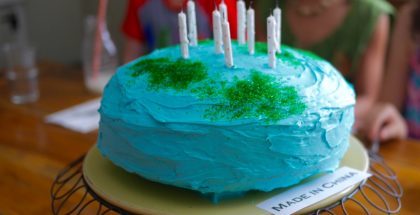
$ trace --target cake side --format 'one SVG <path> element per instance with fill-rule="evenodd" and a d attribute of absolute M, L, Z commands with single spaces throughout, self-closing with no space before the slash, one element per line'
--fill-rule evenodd
<path fill-rule="evenodd" d="M 120 67 L 105 89 L 100 111 L 101 117 L 98 144 L 100 151 L 118 166 L 154 181 L 199 191 L 203 193 L 221 193 L 257 190 L 269 191 L 276 188 L 290 186 L 309 176 L 322 172 L 334 170 L 347 149 L 350 131 L 354 120 L 353 111 L 355 100 L 353 91 L 339 74 L 330 64 L 308 54 L 284 47 L 282 55 L 278 56 L 276 69 L 269 68 L 263 44 L 257 45 L 257 52 L 253 57 L 242 47 L 234 44 L 232 48 L 235 55 L 235 66 L 232 70 L 225 67 L 223 55 L 214 54 L 212 43 L 205 43 L 190 49 L 191 58 L 187 60 L 179 60 L 179 47 L 176 46 L 156 51 L 147 56 Z"/>

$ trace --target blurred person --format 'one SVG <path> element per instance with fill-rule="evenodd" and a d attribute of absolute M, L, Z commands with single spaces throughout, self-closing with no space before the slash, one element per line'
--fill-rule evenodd
<path fill-rule="evenodd" d="M 129 0 L 126 15 L 122 25 L 122 31 L 125 37 L 125 41 L 123 59 L 125 63 L 130 61 L 155 49 L 164 47 L 170 45 L 179 43 L 178 18 L 178 13 L 183 10 L 186 14 L 186 8 L 187 0 Z M 215 2 L 218 6 L 222 0 L 195 0 L 198 37 L 198 39 L 206 39 L 212 37 L 212 13 L 215 8 Z M 230 24 L 231 32 L 232 37 L 236 37 L 236 0 L 224 0 L 228 10 L 228 20 Z"/>
<path fill-rule="evenodd" d="M 383 0 L 286 0 L 279 3 L 282 10 L 282 43 L 294 47 L 308 50 L 331 62 L 355 88 L 357 96 L 355 130 L 362 126 L 368 112 L 378 97 L 382 78 L 390 28 L 391 18 L 394 11 L 392 6 Z M 265 1 L 259 0 L 255 2 L 257 13 L 257 36 L 259 40 L 265 40 L 265 19 L 276 6 L 275 1 Z"/>
<path fill-rule="evenodd" d="M 403 6 L 398 15 L 396 22 L 395 30 L 393 33 L 390 48 L 388 64 L 381 96 L 381 100 L 385 103 L 378 104 L 372 109 L 365 131 L 372 140 L 376 137 L 382 140 L 386 140 L 394 138 L 402 138 L 406 137 L 408 132 L 409 137 L 413 138 L 420 139 L 420 0 L 415 0 Z M 405 118 L 405 123 L 402 119 L 401 113 Z"/>

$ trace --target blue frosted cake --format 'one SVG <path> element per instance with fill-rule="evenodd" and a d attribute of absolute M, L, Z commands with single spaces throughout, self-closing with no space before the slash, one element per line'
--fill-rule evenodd
<path fill-rule="evenodd" d="M 101 104 L 100 112 L 101 116 L 98 143 L 99 151 L 116 165 L 150 180 L 166 184 L 189 189 L 213 196 L 215 201 L 224 196 L 240 194 L 250 190 L 270 191 L 276 188 L 291 186 L 312 175 L 336 169 L 348 147 L 351 128 L 354 121 L 354 113 L 355 96 L 352 89 L 338 72 L 328 63 L 309 53 L 282 46 L 282 54 L 277 55 L 277 68 L 273 69 L 268 66 L 266 43 L 256 43 L 256 55 L 249 55 L 246 48 L 233 43 L 235 66 L 231 68 L 224 67 L 224 55 L 214 53 L 212 41 L 202 42 L 198 47 L 190 47 L 190 59 L 180 59 L 180 47 L 176 46 L 158 50 L 121 67 L 106 86 Z"/>

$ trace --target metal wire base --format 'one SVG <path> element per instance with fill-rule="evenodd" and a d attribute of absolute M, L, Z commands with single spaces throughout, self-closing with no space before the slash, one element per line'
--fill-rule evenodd
<path fill-rule="evenodd" d="M 367 214 L 395 214 L 399 212 L 401 208 L 401 198 L 403 194 L 403 190 L 394 171 L 390 168 L 378 154 L 369 152 L 370 164 L 369 171 L 373 176 L 363 182 L 351 193 L 335 203 L 325 208 L 319 209 L 311 214 L 359 214 L 364 211 Z M 68 165 L 56 178 L 51 188 L 52 207 L 52 211 L 54 215 L 69 214 L 130 214 L 129 212 L 106 201 L 96 194 L 88 185 L 84 180 L 82 169 L 84 156 L 83 156 Z"/>

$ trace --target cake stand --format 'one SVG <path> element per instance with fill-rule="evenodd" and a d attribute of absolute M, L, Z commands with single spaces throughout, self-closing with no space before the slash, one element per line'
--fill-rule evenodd
<path fill-rule="evenodd" d="M 242 198 L 223 201 L 218 204 L 213 204 L 196 192 L 152 182 L 133 174 L 129 173 L 114 165 L 100 154 L 95 145 L 88 153 L 68 165 L 56 178 L 51 188 L 52 206 L 53 214 L 183 214 L 216 214 L 225 215 L 238 214 L 251 214 L 255 215 L 268 213 L 256 207 L 257 204 L 283 191 L 282 189 L 277 189 L 271 192 L 249 192 Z M 298 212 L 300 214 L 347 214 L 364 212 L 366 214 L 391 214 L 398 213 L 401 206 L 402 188 L 394 172 L 388 167 L 380 156 L 374 153 L 368 152 L 358 140 L 352 137 L 350 141 L 350 147 L 339 166 L 348 166 L 363 171 L 370 171 L 372 177 L 331 197 Z M 316 177 L 312 177 L 300 183 L 304 183 Z"/>

